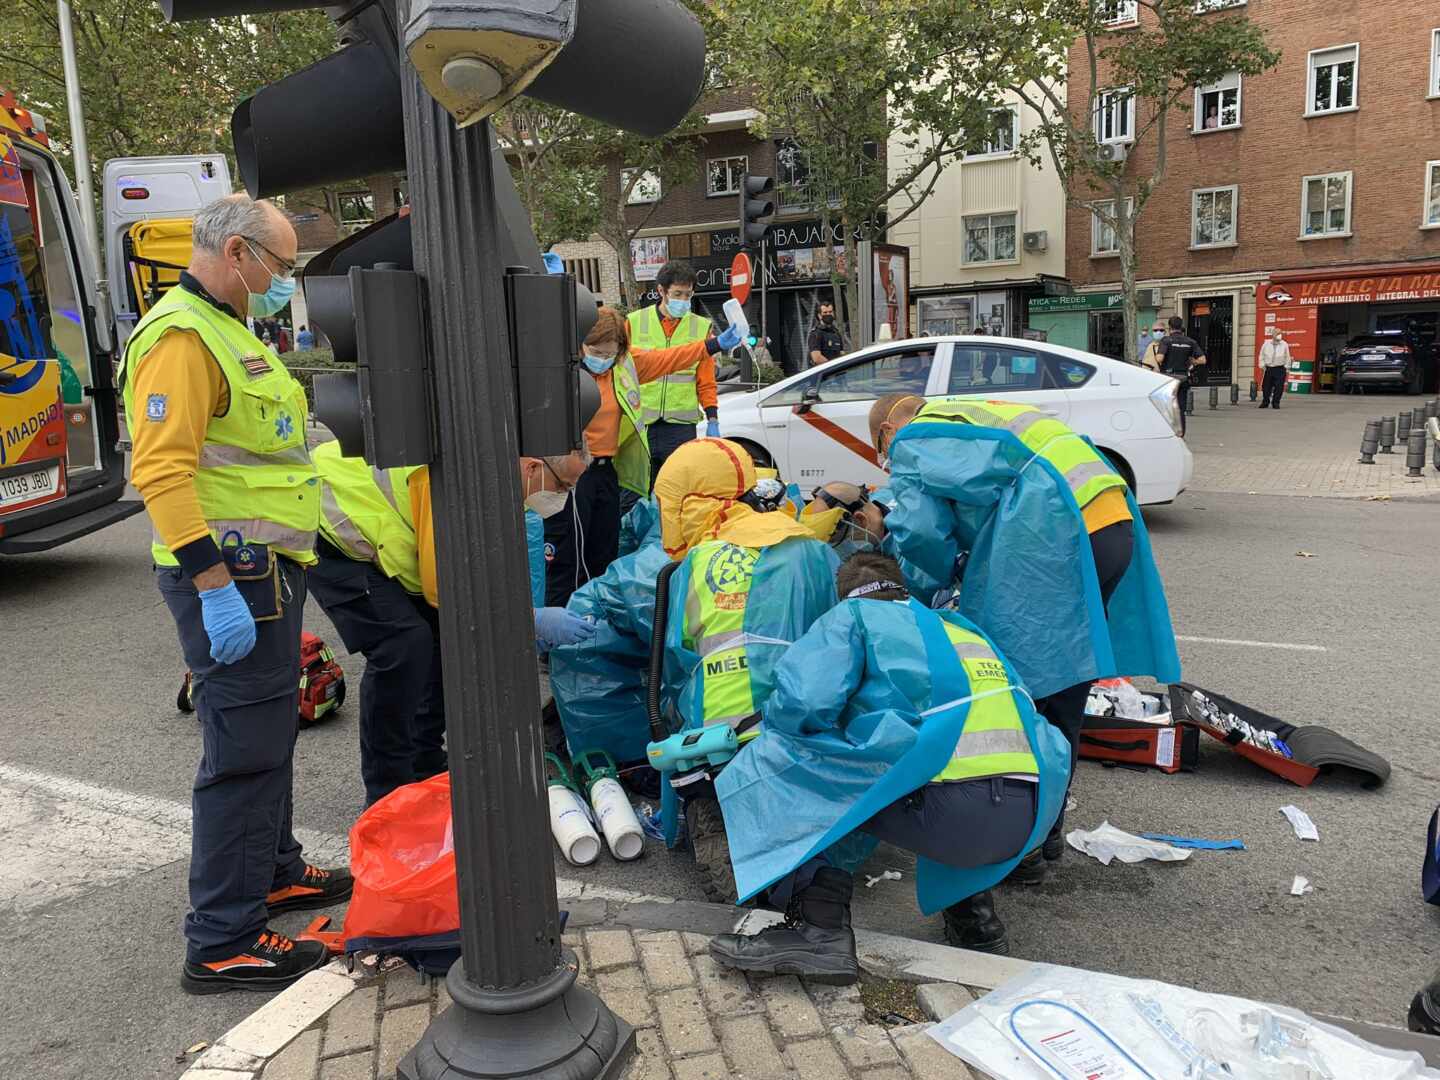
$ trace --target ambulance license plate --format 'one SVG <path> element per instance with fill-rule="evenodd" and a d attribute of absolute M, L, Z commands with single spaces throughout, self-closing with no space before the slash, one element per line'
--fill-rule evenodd
<path fill-rule="evenodd" d="M 0 478 L 0 508 L 8 507 L 43 499 L 56 493 L 59 487 L 59 466 L 55 465 L 28 473 L 22 473 Z"/>

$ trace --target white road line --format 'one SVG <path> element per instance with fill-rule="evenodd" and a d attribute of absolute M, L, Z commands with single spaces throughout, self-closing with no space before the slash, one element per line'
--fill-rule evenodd
<path fill-rule="evenodd" d="M 1175 641 L 1264 648 L 1294 651 L 1319 652 L 1328 652 L 1326 647 L 1310 644 L 1270 642 L 1242 639 L 1232 639 L 1197 636 L 1175 635 Z"/>

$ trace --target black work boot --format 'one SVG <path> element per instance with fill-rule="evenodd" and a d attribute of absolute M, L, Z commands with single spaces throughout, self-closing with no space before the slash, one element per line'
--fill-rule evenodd
<path fill-rule="evenodd" d="M 1440 1036 L 1440 971 L 1437 971 L 1426 985 L 1415 995 L 1410 1007 L 1407 1020 L 1407 1027 L 1413 1032 Z"/>
<path fill-rule="evenodd" d="M 763 929 L 754 935 L 722 934 L 710 941 L 710 953 L 718 963 L 738 970 L 798 976 L 823 984 L 848 985 L 857 982 L 859 969 L 850 917 L 853 879 L 849 873 L 827 866 L 818 870 L 812 883 L 792 898 L 783 922 Z"/>
<path fill-rule="evenodd" d="M 965 900 L 947 907 L 943 912 L 945 937 L 948 945 L 991 953 L 1009 954 L 1009 946 L 1005 927 L 995 910 L 993 894 L 990 890 L 985 890 Z"/>
<path fill-rule="evenodd" d="M 318 941 L 298 941 L 266 928 L 252 946 L 227 959 L 211 962 L 185 961 L 181 980 L 182 989 L 189 994 L 216 994 L 236 990 L 271 991 L 289 986 L 310 972 L 323 966 L 329 958 L 326 946 Z"/>
<path fill-rule="evenodd" d="M 1058 861 L 1065 855 L 1066 843 L 1063 833 L 1058 827 L 1048 835 L 1042 846 L 1043 856 L 1046 861 Z"/>
<path fill-rule="evenodd" d="M 1022 885 L 1038 885 L 1043 883 L 1047 875 L 1048 865 L 1043 855 L 1043 849 L 1038 847 L 1031 851 L 1018 863 L 1005 880 L 1011 883 Z"/>

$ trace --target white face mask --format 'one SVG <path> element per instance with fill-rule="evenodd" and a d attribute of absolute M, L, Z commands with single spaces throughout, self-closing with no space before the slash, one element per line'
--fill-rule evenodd
<path fill-rule="evenodd" d="M 563 511 L 568 501 L 568 492 L 545 490 L 544 485 L 546 468 L 542 467 L 541 474 L 541 489 L 528 495 L 524 501 L 525 506 L 533 511 L 543 519 L 549 518 Z"/>

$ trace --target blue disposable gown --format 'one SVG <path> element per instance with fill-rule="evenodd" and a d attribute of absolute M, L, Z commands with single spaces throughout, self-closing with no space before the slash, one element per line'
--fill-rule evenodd
<path fill-rule="evenodd" d="M 545 606 L 546 563 L 543 519 L 534 511 L 527 507 L 524 512 L 526 532 L 528 564 L 532 599 L 532 607 L 537 609 Z"/>
<path fill-rule="evenodd" d="M 650 736 L 646 703 L 646 690 L 656 579 L 661 569 L 670 562 L 660 543 L 660 524 L 653 500 L 641 500 L 622 521 L 622 537 L 639 546 L 612 562 L 604 574 L 586 583 L 573 594 L 567 606 L 576 615 L 593 619 L 597 633 L 585 642 L 554 648 L 550 654 L 550 685 L 572 757 L 590 749 L 605 750 L 621 763 L 644 760 Z"/>
<path fill-rule="evenodd" d="M 762 732 L 720 773 L 717 783 L 740 899 L 748 899 L 814 857 L 836 845 L 882 809 L 930 782 L 946 765 L 968 715 L 969 682 L 941 625 L 942 618 L 974 632 L 977 628 L 958 614 L 932 612 L 914 600 L 907 602 L 847 599 L 822 617 L 781 659 L 774 673 L 774 690 L 765 704 Z M 1059 814 L 1069 776 L 1070 750 L 1061 733 L 1038 718 L 1010 663 L 1005 665 L 1016 688 L 1011 694 L 1040 767 L 1038 813 L 1029 840 L 1010 861 L 965 870 L 919 858 L 916 881 L 917 902 L 927 915 L 1002 881 L 1025 853 L 1041 843 Z M 926 717 L 922 713 L 948 702 L 955 703 Z"/>
<path fill-rule="evenodd" d="M 919 420 L 904 426 L 894 440 L 890 451 L 892 509 L 886 520 L 886 550 L 899 560 L 911 593 L 929 603 L 955 587 L 956 558 L 969 551 L 960 586 L 959 609 L 996 643 L 1036 699 L 1083 682 L 1118 676 L 1151 676 L 1164 683 L 1179 679 L 1180 667 L 1166 601 L 1140 510 L 1126 491 L 1134 522 L 1135 542 L 1131 565 L 1110 599 L 1107 619 L 1084 518 L 1060 472 L 1008 431 L 969 424 Z"/>

